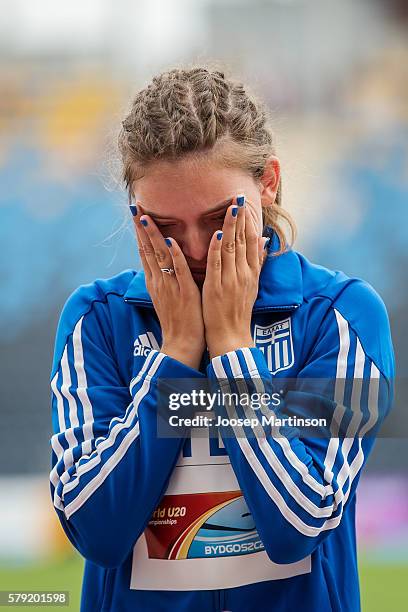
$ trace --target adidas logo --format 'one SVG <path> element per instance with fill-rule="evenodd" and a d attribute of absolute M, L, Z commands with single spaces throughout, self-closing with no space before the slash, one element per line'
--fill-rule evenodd
<path fill-rule="evenodd" d="M 160 349 L 159 345 L 152 331 L 147 331 L 136 338 L 134 342 L 134 356 L 147 356 L 151 349 L 161 350 Z"/>
<path fill-rule="evenodd" d="M 151 347 L 144 346 L 140 345 L 136 345 L 134 349 L 134 356 L 147 356 L 147 354 L 151 351 Z"/>

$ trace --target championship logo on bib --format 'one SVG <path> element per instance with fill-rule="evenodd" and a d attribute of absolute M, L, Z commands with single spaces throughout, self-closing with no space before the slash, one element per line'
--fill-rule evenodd
<path fill-rule="evenodd" d="M 240 491 L 231 491 L 171 496 L 165 496 L 153 515 L 145 531 L 149 558 L 173 560 L 222 557 L 234 555 L 243 555 L 265 550 L 251 515 Z"/>
<path fill-rule="evenodd" d="M 294 364 L 294 355 L 290 316 L 286 319 L 267 326 L 263 326 L 256 324 L 254 328 L 254 341 L 256 345 L 264 354 L 267 362 L 268 368 L 272 374 L 288 369 Z"/>

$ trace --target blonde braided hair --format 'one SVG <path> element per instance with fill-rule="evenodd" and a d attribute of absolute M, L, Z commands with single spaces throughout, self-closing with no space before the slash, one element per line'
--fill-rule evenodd
<path fill-rule="evenodd" d="M 194 66 L 190 68 L 174 68 L 155 76 L 147 87 L 139 91 L 132 102 L 131 110 L 123 121 L 118 138 L 118 143 L 122 164 L 122 179 L 126 187 L 130 203 L 132 199 L 132 183 L 143 175 L 149 164 L 159 160 L 178 160 L 186 156 L 199 156 L 209 152 L 227 167 L 239 168 L 249 172 L 256 181 L 263 175 L 265 163 L 275 152 L 272 131 L 265 106 L 254 94 L 246 91 L 242 83 L 225 77 L 222 71 L 204 66 Z M 279 255 L 287 249 L 288 244 L 281 222 L 286 222 L 290 230 L 290 247 L 295 240 L 296 228 L 289 214 L 281 206 L 281 185 L 280 181 L 275 201 L 263 210 L 263 224 L 273 228 L 279 238 L 279 250 L 272 254 Z"/>

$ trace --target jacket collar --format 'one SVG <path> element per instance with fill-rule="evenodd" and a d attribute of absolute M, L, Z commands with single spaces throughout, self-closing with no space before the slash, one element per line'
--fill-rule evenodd
<path fill-rule="evenodd" d="M 290 249 L 278 257 L 271 256 L 266 259 L 261 270 L 258 295 L 253 310 L 258 312 L 280 310 L 295 310 L 303 301 L 303 288 L 301 264 L 297 253 Z M 140 306 L 153 307 L 151 299 L 146 287 L 144 271 L 140 270 L 135 275 L 129 285 L 124 297 L 125 301 L 139 304 Z M 275 232 L 270 226 L 266 226 L 262 235 L 271 237 L 271 239 L 267 248 L 268 253 L 279 249 L 279 240 Z"/>

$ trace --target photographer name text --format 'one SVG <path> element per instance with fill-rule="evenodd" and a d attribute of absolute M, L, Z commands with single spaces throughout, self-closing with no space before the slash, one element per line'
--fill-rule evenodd
<path fill-rule="evenodd" d="M 273 415 L 262 415 L 259 417 L 249 417 L 245 418 L 233 417 L 229 418 L 219 415 L 214 418 L 208 415 L 202 415 L 200 414 L 193 417 L 180 417 L 176 415 L 169 416 L 169 424 L 173 427 L 249 427 L 265 426 L 278 427 L 326 427 L 327 423 L 326 419 L 320 418 L 304 418 L 293 416 L 289 416 L 284 418 Z"/>

